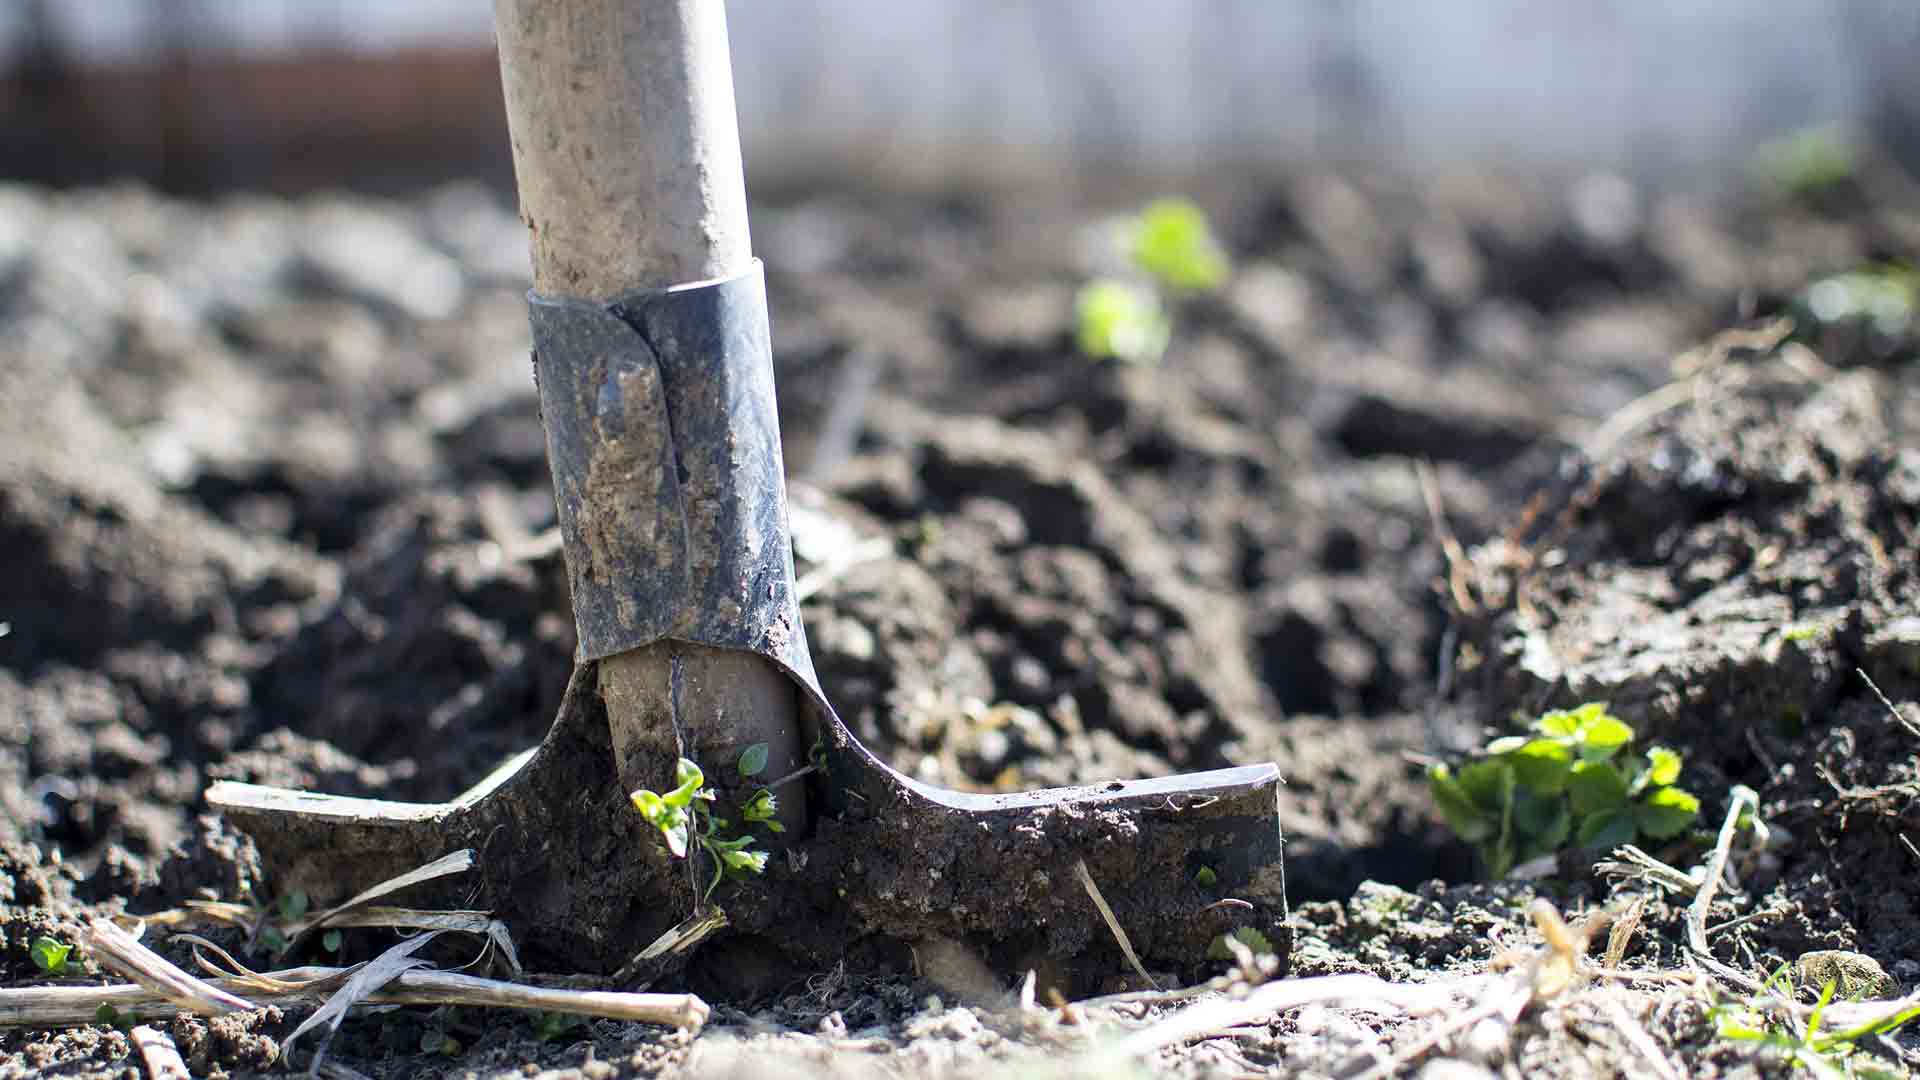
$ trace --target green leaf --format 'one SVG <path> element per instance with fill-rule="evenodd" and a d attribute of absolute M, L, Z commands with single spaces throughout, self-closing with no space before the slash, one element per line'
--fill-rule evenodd
<path fill-rule="evenodd" d="M 1647 750 L 1648 766 L 1648 780 L 1652 786 L 1667 786 L 1677 782 L 1681 770 L 1682 760 L 1679 754 L 1667 747 L 1655 746 Z"/>
<path fill-rule="evenodd" d="M 1216 872 L 1209 866 L 1202 865 L 1195 873 L 1194 880 L 1201 888 L 1212 888 L 1217 884 L 1218 878 Z"/>
<path fill-rule="evenodd" d="M 1256 955 L 1272 954 L 1273 950 L 1271 942 L 1264 934 L 1252 927 L 1240 927 L 1231 932 L 1231 938 L 1245 946 Z M 1233 956 L 1226 943 L 1230 935 L 1223 934 L 1215 937 L 1208 947 L 1208 958 L 1216 960 L 1232 960 Z"/>
<path fill-rule="evenodd" d="M 48 975 L 59 976 L 65 972 L 72 946 L 47 936 L 40 936 L 32 939 L 29 948 L 30 959 L 34 966 Z"/>
<path fill-rule="evenodd" d="M 742 807 L 742 816 L 745 821 L 762 823 L 771 822 L 777 811 L 777 799 L 769 789 L 761 788 L 754 793 Z"/>
<path fill-rule="evenodd" d="M 759 851 L 725 850 L 717 853 L 725 866 L 732 870 L 758 874 L 764 871 L 768 857 L 768 852 Z"/>
<path fill-rule="evenodd" d="M 662 801 L 673 807 L 686 807 L 699 795 L 704 783 L 704 775 L 695 763 L 685 758 L 679 758 L 676 767 L 676 788 L 662 797 Z"/>
<path fill-rule="evenodd" d="M 1454 833 L 1467 843 L 1477 843 L 1493 835 L 1498 827 L 1497 819 L 1476 805 L 1445 765 L 1435 765 L 1429 771 L 1429 784 L 1436 806 Z"/>
<path fill-rule="evenodd" d="M 1515 752 L 1509 754 L 1519 784 L 1545 795 L 1556 795 L 1565 789 L 1573 761 L 1573 754 L 1565 744 L 1547 738 L 1527 739 Z"/>
<path fill-rule="evenodd" d="M 1690 793 L 1674 787 L 1660 787 L 1652 790 L 1633 808 L 1634 818 L 1640 832 L 1657 839 L 1667 839 L 1682 833 L 1697 819 L 1700 807 L 1698 799 Z"/>
<path fill-rule="evenodd" d="M 102 1026 L 118 1026 L 119 1018 L 118 1012 L 112 1004 L 102 1002 L 96 1009 L 94 1015 L 95 1023 Z"/>
<path fill-rule="evenodd" d="M 1582 819 L 1578 833 L 1578 845 L 1584 848 L 1608 849 L 1632 842 L 1636 835 L 1633 816 L 1624 810 L 1616 809 L 1601 812 Z"/>
<path fill-rule="evenodd" d="M 1573 736 L 1580 733 L 1580 718 L 1577 713 L 1563 709 L 1550 709 L 1544 713 L 1540 713 L 1540 719 L 1534 722 L 1534 729 L 1547 736 Z"/>
<path fill-rule="evenodd" d="M 737 764 L 738 774 L 744 778 L 755 777 L 767 768 L 769 757 L 769 745 L 766 741 L 750 745 L 742 753 Z"/>
<path fill-rule="evenodd" d="M 1562 710 L 1552 710 L 1541 715 L 1535 726 L 1541 733 L 1550 736 L 1573 736 L 1577 734 L 1581 723 L 1574 712 Z"/>
<path fill-rule="evenodd" d="M 1496 756 L 1509 754 L 1519 749 L 1529 741 L 1528 737 L 1523 735 L 1511 735 L 1494 739 L 1488 743 L 1484 749 L 1485 754 Z"/>
<path fill-rule="evenodd" d="M 343 943 L 343 935 L 339 929 L 329 929 L 322 936 L 322 946 L 325 951 L 337 954 L 340 950 Z"/>
<path fill-rule="evenodd" d="M 1582 818 L 1604 811 L 1623 808 L 1628 801 L 1628 783 L 1615 766 L 1603 761 L 1579 761 L 1572 766 L 1566 788 L 1574 812 Z"/>
<path fill-rule="evenodd" d="M 1484 811 L 1497 815 L 1503 814 L 1509 792 L 1515 783 L 1512 765 L 1505 757 L 1469 762 L 1461 767 L 1458 774 L 1458 782 L 1470 799 Z"/>
<path fill-rule="evenodd" d="M 1161 199 L 1148 205 L 1133 225 L 1130 241 L 1131 255 L 1135 264 L 1170 288 L 1197 291 L 1215 289 L 1224 282 L 1228 273 L 1227 258 L 1213 237 L 1204 213 L 1196 204 L 1184 199 Z"/>
<path fill-rule="evenodd" d="M 669 808 L 662 797 L 651 790 L 639 789 L 631 793 L 630 800 L 646 821 L 657 826 L 662 823 Z"/>
<path fill-rule="evenodd" d="M 1565 799 L 1556 797 L 1545 797 L 1522 790 L 1515 795 L 1514 824 L 1531 848 L 1538 849 L 1528 854 L 1545 854 L 1556 850 L 1565 843 L 1571 832 L 1573 817 Z"/>
<path fill-rule="evenodd" d="M 295 890 L 283 896 L 279 902 L 279 908 L 282 918 L 287 921 L 296 921 L 302 918 L 309 909 L 310 903 L 308 895 L 303 890 Z"/>
<path fill-rule="evenodd" d="M 1632 741 L 1634 733 L 1630 726 L 1609 714 L 1602 713 L 1592 718 L 1582 720 L 1579 734 L 1583 743 L 1582 756 L 1603 759 L 1612 756 Z"/>
<path fill-rule="evenodd" d="M 1137 363 L 1150 363 L 1159 359 L 1171 338 L 1171 322 L 1155 293 L 1126 282 L 1112 279 L 1098 279 L 1081 288 L 1076 300 L 1076 341 L 1081 354 L 1095 359 L 1112 358 Z"/>
<path fill-rule="evenodd" d="M 674 808 L 669 810 L 667 819 L 657 824 L 674 858 L 683 858 L 688 854 L 691 821 L 688 813 L 684 810 Z"/>

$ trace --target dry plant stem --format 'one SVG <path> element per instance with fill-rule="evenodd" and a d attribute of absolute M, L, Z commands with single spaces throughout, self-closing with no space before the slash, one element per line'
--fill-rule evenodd
<path fill-rule="evenodd" d="M 411 1005 L 471 1005 L 558 1012 L 644 1022 L 696 1030 L 704 1024 L 711 1010 L 701 998 L 690 994 L 627 993 L 539 988 L 447 972 L 408 970 L 366 999 L 367 1003 Z M 120 1014 L 158 1009 L 160 1015 L 195 1011 L 145 985 L 0 988 L 0 1027 L 58 1028 L 92 1025 L 101 1004 L 111 1006 Z M 297 989 L 259 991 L 255 980 L 234 977 L 212 980 L 209 988 L 225 995 L 248 991 L 258 1006 L 309 1005 L 325 999 L 351 969 L 311 966 L 262 974 L 265 980 L 298 985 Z"/>
<path fill-rule="evenodd" d="M 1732 789 L 1728 810 L 1701 882 L 1689 908 L 1686 922 L 1690 956 L 1692 962 L 1749 993 L 1757 992 L 1761 987 L 1758 982 L 1715 959 L 1711 954 L 1707 938 L 1706 921 L 1715 895 L 1724 876 L 1742 808 L 1758 811 L 1757 794 L 1745 786 L 1737 785 Z"/>
<path fill-rule="evenodd" d="M 1277 1013 L 1313 1004 L 1342 1003 L 1344 1007 L 1387 1013 L 1414 1013 L 1438 1011 L 1452 1006 L 1458 996 L 1472 993 L 1485 982 L 1480 978 L 1419 985 L 1390 983 L 1373 976 L 1355 974 L 1326 976 L 1278 981 L 1259 987 L 1242 999 L 1211 1001 L 1195 1005 L 1120 1041 L 1114 1051 L 1119 1057 L 1136 1057 L 1252 1022 L 1268 1019 Z"/>
<path fill-rule="evenodd" d="M 191 1074 L 182 1056 L 169 1036 L 151 1026 L 141 1025 L 131 1029 L 131 1038 L 142 1059 L 151 1080 L 191 1080 Z"/>
<path fill-rule="evenodd" d="M 1920 726 L 1909 720 L 1901 712 L 1863 669 L 1856 668 L 1856 671 L 1895 721 L 1916 737 L 1920 737 Z"/>
<path fill-rule="evenodd" d="M 1146 971 L 1139 960 L 1130 940 L 1091 875 L 1083 859 L 1076 859 L 1075 864 L 1076 873 L 1132 968 L 1150 987 L 1157 990 L 1160 986 Z"/>
<path fill-rule="evenodd" d="M 1604 1006 L 1607 1016 L 1627 1041 L 1649 1064 L 1653 1072 L 1663 1080 L 1681 1080 L 1681 1075 L 1644 1027 L 1629 1012 L 1617 996 L 1609 996 Z"/>
<path fill-rule="evenodd" d="M 81 940 L 82 948 L 105 966 L 134 980 L 161 998 L 189 1012 L 210 1016 L 254 1009 L 255 1005 L 236 995 L 197 978 L 160 956 L 109 920 L 94 917 L 89 922 Z M 0 1017 L 7 1014 L 0 1008 Z"/>

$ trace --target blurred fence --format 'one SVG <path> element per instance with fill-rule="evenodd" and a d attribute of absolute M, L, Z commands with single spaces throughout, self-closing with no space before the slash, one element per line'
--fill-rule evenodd
<path fill-rule="evenodd" d="M 1159 173 L 1332 161 L 1418 168 L 1473 162 L 1552 170 L 1610 168 L 1652 179 L 1710 177 L 1740 166 L 1758 139 L 1820 123 L 1856 132 L 1915 160 L 1920 132 L 1920 2 L 1902 0 L 1022 0 L 737 0 L 729 4 L 743 134 L 756 173 L 869 170 L 919 178 L 1094 163 Z M 132 171 L 174 187 L 340 183 L 379 187 L 466 173 L 505 179 L 507 163 L 486 0 L 8 0 L 0 5 L 0 175 L 89 180 Z"/>

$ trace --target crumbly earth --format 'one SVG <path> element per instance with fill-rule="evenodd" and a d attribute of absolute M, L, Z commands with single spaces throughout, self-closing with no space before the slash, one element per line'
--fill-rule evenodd
<path fill-rule="evenodd" d="M 1909 182 L 1868 174 L 1813 202 L 1661 196 L 1597 181 L 1566 191 L 1500 177 L 1421 183 L 1309 175 L 1199 189 L 1236 261 L 1229 287 L 1180 304 L 1173 346 L 1158 366 L 1087 362 L 1072 348 L 1073 291 L 1104 268 L 1099 214 L 1133 205 L 971 193 L 908 196 L 762 191 L 753 226 L 768 271 L 799 569 L 817 585 L 803 612 L 823 683 L 857 735 L 906 774 L 983 792 L 1277 760 L 1295 918 L 1288 977 L 1357 974 L 1460 991 L 1438 1015 L 1327 998 L 1128 1052 L 1118 1042 L 1231 997 L 1021 1007 L 967 958 L 849 946 L 849 960 L 756 999 L 729 997 L 726 966 L 751 962 L 718 938 L 688 974 L 717 1005 L 699 1037 L 605 1019 L 571 1026 L 498 1010 L 409 1008 L 349 1018 L 327 1058 L 366 1076 L 517 1076 L 794 1075 L 1360 1075 L 1657 1075 L 1772 1075 L 1791 1068 L 1782 1050 L 1722 1036 L 1703 987 L 1606 979 L 1537 998 L 1514 1022 L 1425 1037 L 1490 993 L 1541 946 L 1533 900 L 1576 917 L 1645 898 L 1617 959 L 1642 974 L 1685 970 L 1685 897 L 1569 853 L 1543 877 L 1486 884 L 1431 807 L 1422 770 L 1545 708 L 1596 699 L 1686 757 L 1683 783 L 1703 800 L 1702 829 L 1650 852 L 1683 871 L 1700 863 L 1736 784 L 1756 790 L 1769 839 L 1741 841 L 1710 917 L 1716 958 L 1751 976 L 1798 970 L 1808 999 L 1823 972 L 1865 995 L 1920 986 L 1920 520 L 1920 374 L 1913 326 L 1809 319 L 1801 290 L 1821 276 L 1920 250 Z M 0 986 L 35 986 L 34 938 L 73 939 L 89 914 L 158 914 L 199 898 L 269 905 L 277 891 L 248 839 L 207 811 L 203 789 L 221 778 L 409 800 L 449 799 L 546 733 L 571 671 L 572 630 L 527 354 L 524 233 L 497 194 L 455 186 L 396 203 L 345 195 L 182 202 L 131 187 L 63 193 L 11 187 L 0 200 Z M 303 1009 L 159 1022 L 199 1076 L 270 1074 Z M 119 1029 L 0 1029 L 0 1075 L 127 1076 L 139 1058 Z M 1896 1072 L 1920 1059 L 1899 1036 L 1860 1044 Z M 269 941 L 201 928 L 257 965 L 272 965 Z M 343 956 L 365 960 L 392 938 L 349 930 Z M 148 937 L 183 963 L 189 950 L 156 925 Z M 104 978 L 79 954 L 65 980 Z"/>

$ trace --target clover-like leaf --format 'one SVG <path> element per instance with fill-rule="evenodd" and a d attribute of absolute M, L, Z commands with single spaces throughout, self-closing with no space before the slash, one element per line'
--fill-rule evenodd
<path fill-rule="evenodd" d="M 1460 786 L 1474 803 L 1482 809 L 1498 815 L 1503 813 L 1515 784 L 1514 769 L 1507 758 L 1494 758 L 1469 762 L 1460 768 L 1457 775 Z"/>
<path fill-rule="evenodd" d="M 1657 839 L 1668 839 L 1681 833 L 1697 819 L 1700 807 L 1698 798 L 1688 792 L 1669 786 L 1662 786 L 1653 790 L 1641 801 L 1633 807 L 1633 816 L 1639 831 Z"/>
<path fill-rule="evenodd" d="M 29 946 L 29 956 L 34 966 L 48 975 L 58 976 L 65 972 L 72 946 L 47 936 L 34 937 Z"/>
<path fill-rule="evenodd" d="M 1573 815 L 1565 800 L 1553 800 L 1554 810 L 1552 816 L 1534 832 L 1532 839 L 1540 855 L 1553 852 L 1565 845 L 1572 831 L 1573 825 Z"/>
<path fill-rule="evenodd" d="M 1529 788 L 1521 787 L 1515 790 L 1512 815 L 1512 825 L 1524 838 L 1532 839 L 1555 828 L 1555 818 L 1566 810 L 1566 800 L 1541 793 Z"/>
<path fill-rule="evenodd" d="M 1651 786 L 1667 786 L 1677 782 L 1683 761 L 1678 753 L 1666 747 L 1655 746 L 1648 749 L 1647 753 L 1648 763 L 1647 776 Z"/>
<path fill-rule="evenodd" d="M 762 851 L 734 850 L 724 850 L 716 853 L 727 868 L 731 870 L 758 874 L 764 871 L 769 853 Z"/>
<path fill-rule="evenodd" d="M 1076 343 L 1081 353 L 1091 358 L 1113 358 L 1136 363 L 1151 363 L 1159 359 L 1171 339 L 1172 324 L 1157 296 L 1150 290 L 1116 279 L 1099 279 L 1084 285 L 1076 298 Z"/>
<path fill-rule="evenodd" d="M 1272 954 L 1273 950 L 1271 942 L 1264 934 L 1252 927 L 1238 927 L 1230 935 L 1224 934 L 1216 936 L 1209 946 L 1207 957 L 1216 960 L 1233 960 L 1233 954 L 1226 943 L 1229 938 L 1243 945 L 1256 955 Z"/>
<path fill-rule="evenodd" d="M 756 776 L 766 769 L 769 759 L 769 744 L 763 741 L 748 746 L 742 753 L 736 765 L 740 777 L 747 778 Z"/>
<path fill-rule="evenodd" d="M 1565 789 L 1573 763 L 1573 753 L 1565 744 L 1550 738 L 1536 738 L 1527 740 L 1508 756 L 1519 784 L 1545 795 L 1556 795 Z"/>
<path fill-rule="evenodd" d="M 1626 809 L 1616 809 L 1603 811 L 1583 819 L 1578 830 L 1578 842 L 1581 847 L 1607 849 L 1632 842 L 1636 834 L 1634 818 Z"/>
<path fill-rule="evenodd" d="M 1534 725 L 1541 733 L 1550 736 L 1574 736 L 1579 732 L 1580 720 L 1574 712 L 1563 710 L 1551 710 L 1541 715 Z"/>
<path fill-rule="evenodd" d="M 1628 800 L 1628 785 L 1626 780 L 1612 764 L 1602 761 L 1582 761 L 1575 764 L 1569 773 L 1566 789 L 1574 812 L 1583 818 L 1602 812 L 1624 807 Z"/>
<path fill-rule="evenodd" d="M 1129 251 L 1135 264 L 1171 288 L 1196 291 L 1215 289 L 1226 280 L 1229 268 L 1226 256 L 1213 236 L 1204 213 L 1196 204 L 1184 199 L 1160 199 L 1148 205 L 1133 225 Z"/>
<path fill-rule="evenodd" d="M 1429 771 L 1429 785 L 1436 805 L 1452 830 L 1466 843 L 1477 843 L 1492 836 L 1498 829 L 1497 817 L 1477 805 L 1445 765 L 1436 763 Z"/>
<path fill-rule="evenodd" d="M 1610 714 L 1603 713 L 1580 720 L 1579 736 L 1581 743 L 1581 755 L 1589 759 L 1602 760 L 1612 757 L 1632 741 L 1634 733 L 1630 726 Z"/>

